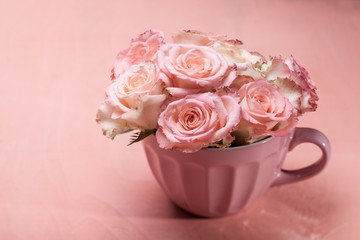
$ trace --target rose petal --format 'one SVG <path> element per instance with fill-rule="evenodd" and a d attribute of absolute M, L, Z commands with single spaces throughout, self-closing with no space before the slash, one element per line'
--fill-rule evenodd
<path fill-rule="evenodd" d="M 296 109 L 293 109 L 291 116 L 291 117 L 287 118 L 290 120 L 286 121 L 281 121 L 270 131 L 266 131 L 266 133 L 271 135 L 275 137 L 281 137 L 286 136 L 292 132 L 296 126 L 298 122 L 297 114 Z"/>
<path fill-rule="evenodd" d="M 300 109 L 301 107 L 301 102 L 302 92 L 301 88 L 288 78 L 283 78 L 285 79 L 277 78 L 274 83 L 279 86 L 284 95 L 296 109 Z"/>
<path fill-rule="evenodd" d="M 283 59 L 277 58 L 275 57 L 267 63 L 268 64 L 263 65 L 262 71 L 265 75 L 265 79 L 269 81 L 272 81 L 277 79 L 278 78 L 289 78 L 290 76 L 290 70 L 288 66 L 281 60 Z"/>
<path fill-rule="evenodd" d="M 171 87 L 167 87 L 166 89 L 171 95 L 175 97 L 179 97 L 186 96 L 186 95 L 198 93 L 199 90 L 197 89 L 187 89 Z"/>
<path fill-rule="evenodd" d="M 161 111 L 162 111 L 161 107 L 167 95 L 146 95 L 142 96 L 140 102 L 139 100 L 136 109 L 132 109 L 122 115 L 122 118 L 128 122 L 133 129 L 153 129 L 157 128 L 157 121 Z"/>
<path fill-rule="evenodd" d="M 200 32 L 188 30 L 189 31 L 180 31 L 173 35 L 172 38 L 174 43 L 185 44 L 192 44 L 202 46 L 206 46 L 208 45 L 213 41 L 209 39 L 209 37 L 204 34 L 200 33 Z"/>
<path fill-rule="evenodd" d="M 178 32 L 172 37 L 174 43 L 187 44 L 192 44 L 202 46 L 209 46 L 218 41 L 221 41 L 230 42 L 233 44 L 243 45 L 241 41 L 237 39 L 228 39 L 226 35 L 206 34 L 199 31 L 193 30 L 186 30 Z"/>
<path fill-rule="evenodd" d="M 128 126 L 126 121 L 122 119 L 113 119 L 112 117 L 112 113 L 116 112 L 117 108 L 107 103 L 103 103 L 98 109 L 96 117 L 96 121 L 101 127 L 104 135 L 112 139 L 119 133 L 127 130 L 130 129 Z"/>

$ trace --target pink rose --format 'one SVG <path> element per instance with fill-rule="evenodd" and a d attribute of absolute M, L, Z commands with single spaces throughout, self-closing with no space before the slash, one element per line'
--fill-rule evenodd
<path fill-rule="evenodd" d="M 296 111 L 287 98 L 283 94 L 278 86 L 267 82 L 263 80 L 258 80 L 244 85 L 239 91 L 241 111 L 242 118 L 239 127 L 243 135 L 246 130 L 247 132 L 247 141 L 251 142 L 262 136 L 270 135 L 275 136 L 285 136 L 293 131 L 298 121 Z"/>
<path fill-rule="evenodd" d="M 112 71 L 111 79 L 113 80 L 119 77 L 119 75 L 123 73 L 132 65 L 137 64 L 144 61 L 155 61 L 157 57 L 157 52 L 161 45 L 164 44 L 164 34 L 160 30 L 156 30 L 152 29 L 145 32 L 141 34 L 136 38 L 131 40 L 130 45 L 125 49 L 119 52 L 116 58 Z"/>
<path fill-rule="evenodd" d="M 315 111 L 317 106 L 318 96 L 317 96 L 315 83 L 311 80 L 307 71 L 297 63 L 292 56 L 289 58 L 284 60 L 280 58 L 275 58 L 271 59 L 268 63 L 262 66 L 262 71 L 265 75 L 265 79 L 273 82 L 279 86 L 283 92 L 285 96 L 289 99 L 291 103 L 297 110 L 299 114 L 310 111 Z"/>
<path fill-rule="evenodd" d="M 119 133 L 131 129 L 153 129 L 157 127 L 157 120 L 161 110 L 161 106 L 167 96 L 161 94 L 162 91 L 159 78 L 160 80 L 163 74 L 159 72 L 156 65 L 150 62 L 146 62 L 137 65 L 133 65 L 109 86 L 106 91 L 106 101 L 99 107 L 97 115 L 97 121 L 101 126 L 105 135 L 112 139 Z"/>
<path fill-rule="evenodd" d="M 191 45 L 177 44 L 171 44 L 167 45 L 163 45 L 158 53 L 160 68 L 169 77 L 165 82 L 166 88 L 172 96 L 183 96 L 188 94 L 197 93 L 201 91 L 210 91 L 220 87 L 229 86 L 236 77 L 235 66 L 233 65 L 229 65 L 223 56 L 211 48 L 209 47 Z"/>
<path fill-rule="evenodd" d="M 230 39 L 225 35 L 221 35 L 207 34 L 196 31 L 187 30 L 179 32 L 173 36 L 174 42 L 182 44 L 193 44 L 203 46 L 208 46 L 212 48 L 219 53 L 224 56 L 226 60 L 230 63 L 236 63 L 236 78 L 231 85 L 231 87 L 240 88 L 244 84 L 255 80 L 264 79 L 264 74 L 261 73 L 260 69 L 261 65 L 266 62 L 265 58 L 260 54 L 256 52 L 249 52 L 242 48 L 242 42 L 237 39 Z"/>
<path fill-rule="evenodd" d="M 156 137 L 160 147 L 167 149 L 177 149 L 186 152 L 195 152 L 205 147 L 212 145 L 216 145 L 229 146 L 233 138 L 230 134 L 239 122 L 240 118 L 240 109 L 237 98 L 229 96 L 219 96 L 213 93 L 202 93 L 200 94 L 189 95 L 182 99 L 171 102 L 161 114 L 158 122 L 159 126 L 156 133 Z"/>

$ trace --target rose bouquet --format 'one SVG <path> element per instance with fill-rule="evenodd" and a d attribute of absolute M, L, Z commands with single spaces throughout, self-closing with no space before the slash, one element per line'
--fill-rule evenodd
<path fill-rule="evenodd" d="M 286 136 L 294 130 L 300 116 L 306 112 L 315 110 L 317 106 L 316 86 L 309 76 L 307 71 L 296 62 L 292 56 L 286 59 L 279 57 L 271 57 L 268 61 L 259 53 L 246 51 L 242 46 L 242 42 L 236 39 L 230 39 L 223 35 L 206 34 L 195 31 L 184 31 L 176 33 L 173 37 L 173 43 L 166 43 L 162 32 L 158 30 L 148 30 L 132 40 L 129 46 L 117 55 L 112 71 L 111 78 L 112 82 L 106 90 L 106 99 L 97 111 L 97 121 L 106 136 L 112 139 L 118 134 L 137 129 L 130 144 L 141 140 L 154 133 L 160 147 L 166 149 L 175 149 L 185 152 L 194 152 L 207 147 L 218 147 L 222 148 L 252 143 L 267 136 Z"/>

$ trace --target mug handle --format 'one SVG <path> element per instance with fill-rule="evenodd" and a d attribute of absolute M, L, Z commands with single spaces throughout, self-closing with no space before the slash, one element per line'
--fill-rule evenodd
<path fill-rule="evenodd" d="M 314 163 L 309 166 L 299 169 L 295 170 L 285 170 L 281 169 L 271 186 L 275 186 L 301 181 L 316 175 L 322 171 L 326 165 L 330 157 L 331 147 L 328 138 L 321 132 L 315 129 L 311 128 L 296 128 L 295 132 L 291 141 L 289 145 L 289 152 L 293 149 L 298 145 L 302 143 L 312 143 L 318 146 L 322 150 L 322 155 L 318 161 Z"/>

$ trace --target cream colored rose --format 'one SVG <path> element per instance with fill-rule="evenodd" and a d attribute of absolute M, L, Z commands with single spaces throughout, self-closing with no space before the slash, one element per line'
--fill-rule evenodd
<path fill-rule="evenodd" d="M 311 111 L 315 111 L 317 106 L 318 96 L 316 92 L 316 85 L 311 79 L 307 71 L 297 63 L 292 56 L 289 58 L 284 60 L 276 57 L 271 59 L 268 63 L 262 66 L 262 72 L 265 76 L 265 79 L 278 85 L 281 89 L 285 96 L 289 99 L 291 103 L 297 110 L 299 115 Z"/>
<path fill-rule="evenodd" d="M 155 64 L 151 62 L 147 62 L 131 66 L 126 72 L 118 77 L 106 90 L 106 101 L 99 107 L 97 115 L 97 121 L 101 126 L 105 135 L 112 139 L 119 133 L 131 129 L 153 129 L 157 127 L 157 119 L 161 111 L 161 105 L 166 97 L 162 92 L 161 81 L 162 75 Z"/>

